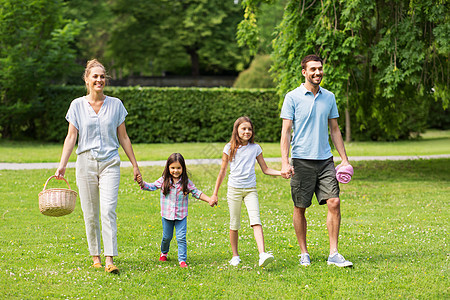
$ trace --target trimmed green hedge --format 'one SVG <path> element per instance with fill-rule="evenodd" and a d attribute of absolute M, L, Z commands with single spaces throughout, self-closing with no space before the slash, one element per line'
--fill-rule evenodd
<path fill-rule="evenodd" d="M 231 135 L 234 121 L 239 117 L 245 115 L 249 116 L 254 123 L 256 134 L 256 140 L 260 142 L 277 142 L 280 138 L 282 120 L 279 117 L 279 98 L 274 90 L 270 89 L 256 90 L 244 90 L 224 88 L 164 88 L 142 87 L 108 87 L 104 90 L 107 95 L 117 97 L 122 100 L 129 114 L 126 119 L 127 132 L 133 143 L 205 142 L 223 142 L 228 141 Z M 63 141 L 67 132 L 66 112 L 72 100 L 86 93 L 84 86 L 56 86 L 47 88 L 42 96 L 44 109 L 35 121 L 37 138 L 41 140 L 59 142 Z"/>

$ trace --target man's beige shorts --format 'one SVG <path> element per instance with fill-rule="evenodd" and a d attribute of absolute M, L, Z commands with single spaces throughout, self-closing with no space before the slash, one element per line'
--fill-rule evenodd
<path fill-rule="evenodd" d="M 230 230 L 240 230 L 240 223 L 242 202 L 244 202 L 247 209 L 251 227 L 252 225 L 261 225 L 261 221 L 260 217 L 258 197 L 256 187 L 252 188 L 236 188 L 228 186 L 227 197 L 228 204 L 230 213 Z"/>

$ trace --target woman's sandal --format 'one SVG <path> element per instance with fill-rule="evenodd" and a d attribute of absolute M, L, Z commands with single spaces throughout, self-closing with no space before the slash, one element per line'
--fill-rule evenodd
<path fill-rule="evenodd" d="M 94 268 L 102 268 L 103 267 L 101 263 L 95 263 L 91 266 Z"/>
<path fill-rule="evenodd" d="M 109 266 L 108 264 L 105 268 L 105 272 L 111 273 L 114 274 L 119 274 L 119 270 L 115 265 L 111 264 Z"/>

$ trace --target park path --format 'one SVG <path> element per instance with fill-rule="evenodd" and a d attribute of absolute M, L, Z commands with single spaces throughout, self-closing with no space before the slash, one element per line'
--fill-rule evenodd
<path fill-rule="evenodd" d="M 442 154 L 440 155 L 428 155 L 406 156 L 350 156 L 348 161 L 368 161 L 379 160 L 383 161 L 390 160 L 407 160 L 430 159 L 450 158 L 450 154 Z M 0 170 L 14 170 L 37 169 L 57 169 L 59 163 L 0 163 Z M 221 165 L 221 159 L 186 159 L 186 165 L 218 164 Z M 139 161 L 138 163 L 140 167 L 151 166 L 164 166 L 167 161 Z M 281 158 L 264 158 L 268 162 L 281 162 Z M 121 161 L 121 167 L 132 167 L 129 161 Z M 75 168 L 75 162 L 69 162 L 67 168 Z M 340 157 L 334 157 L 334 161 L 340 161 Z"/>

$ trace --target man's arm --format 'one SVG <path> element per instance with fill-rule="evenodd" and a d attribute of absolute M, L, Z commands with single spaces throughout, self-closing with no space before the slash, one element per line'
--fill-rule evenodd
<path fill-rule="evenodd" d="M 283 119 L 282 127 L 280 144 L 281 150 L 281 154 L 282 164 L 281 175 L 282 177 L 287 179 L 291 177 L 294 173 L 294 171 L 292 167 L 289 163 L 289 154 L 291 135 L 292 125 L 293 121 L 288 119 Z"/>
<path fill-rule="evenodd" d="M 329 119 L 328 123 L 329 123 L 331 137 L 332 141 L 342 160 L 341 165 L 345 165 L 349 164 L 341 132 L 336 118 L 332 119 Z"/>

